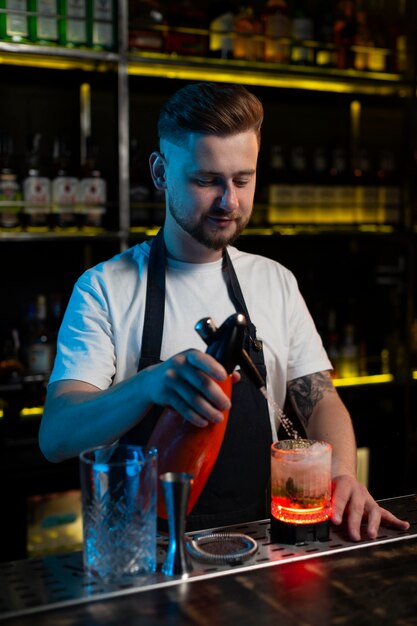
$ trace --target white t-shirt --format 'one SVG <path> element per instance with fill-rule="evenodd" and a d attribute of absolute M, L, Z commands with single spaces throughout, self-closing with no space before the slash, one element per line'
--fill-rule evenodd
<path fill-rule="evenodd" d="M 136 374 L 140 355 L 146 296 L 147 270 L 150 246 L 146 241 L 88 270 L 77 280 L 58 337 L 57 355 L 49 383 L 66 379 L 75 379 L 90 383 L 101 389 L 105 389 Z M 293 274 L 279 263 L 258 255 L 244 253 L 233 247 L 228 249 L 251 319 L 257 330 L 257 337 L 262 341 L 267 374 L 267 389 L 273 400 L 282 408 L 285 400 L 287 381 L 332 367 Z M 185 349 L 196 348 L 205 351 L 205 344 L 194 329 L 195 323 L 205 317 L 211 317 L 219 327 L 234 310 L 221 269 L 222 260 L 211 263 L 186 263 L 168 259 L 166 277 L 166 293 L 164 327 L 160 359 L 164 360 Z M 272 433 L 276 434 L 275 420 L 270 406 Z"/>

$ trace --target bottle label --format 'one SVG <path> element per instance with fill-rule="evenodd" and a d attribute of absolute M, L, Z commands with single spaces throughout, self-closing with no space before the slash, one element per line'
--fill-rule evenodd
<path fill-rule="evenodd" d="M 93 7 L 93 45 L 102 47 L 112 48 L 114 45 L 113 30 L 113 26 L 112 22 L 113 18 L 113 0 L 94 0 Z"/>
<path fill-rule="evenodd" d="M 48 178 L 44 177 L 31 176 L 25 179 L 23 183 L 23 193 L 25 205 L 25 211 L 29 210 L 32 207 L 49 209 L 50 199 L 50 182 Z"/>
<path fill-rule="evenodd" d="M 19 186 L 16 180 L 16 176 L 12 174 L 8 175 L 0 175 L 0 227 L 7 228 L 16 228 L 19 224 L 19 214 L 21 207 L 21 196 Z"/>
<path fill-rule="evenodd" d="M 81 208 L 94 206 L 97 207 L 105 207 L 106 201 L 106 183 L 104 179 L 98 178 L 85 178 L 80 181 L 79 192 L 79 201 Z"/>
<path fill-rule="evenodd" d="M 7 3 L 7 34 L 10 36 L 15 36 L 28 37 L 28 24 L 26 15 L 13 13 L 13 11 L 26 11 L 27 9 L 26 0 L 9 0 Z"/>
<path fill-rule="evenodd" d="M 78 192 L 78 179 L 74 177 L 61 176 L 56 178 L 52 182 L 52 202 L 54 209 L 59 211 L 60 208 L 74 206 L 77 204 Z"/>
<path fill-rule="evenodd" d="M 52 41 L 58 41 L 58 28 L 56 14 L 57 13 L 55 0 L 38 0 L 37 6 L 38 10 L 37 23 L 37 38 Z"/>

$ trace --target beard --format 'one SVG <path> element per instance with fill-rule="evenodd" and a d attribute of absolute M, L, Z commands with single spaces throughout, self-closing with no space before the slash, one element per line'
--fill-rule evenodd
<path fill-rule="evenodd" d="M 240 235 L 248 223 L 249 219 L 244 220 L 240 217 L 231 215 L 224 211 L 219 209 L 211 211 L 209 215 L 217 217 L 226 216 L 234 221 L 236 228 L 233 234 L 224 234 L 218 229 L 214 228 L 210 229 L 205 222 L 206 216 L 202 216 L 196 221 L 190 217 L 182 214 L 175 205 L 175 202 L 167 202 L 167 209 L 177 224 L 197 242 L 212 250 L 221 250 L 227 246 L 233 244 Z"/>

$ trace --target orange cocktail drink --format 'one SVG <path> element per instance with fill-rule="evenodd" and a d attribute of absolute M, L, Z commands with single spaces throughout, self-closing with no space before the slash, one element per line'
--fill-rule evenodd
<path fill-rule="evenodd" d="M 273 443 L 271 447 L 271 514 L 276 520 L 292 524 L 312 524 L 326 521 L 331 515 L 331 445 L 325 442 L 303 439 L 285 440 Z"/>

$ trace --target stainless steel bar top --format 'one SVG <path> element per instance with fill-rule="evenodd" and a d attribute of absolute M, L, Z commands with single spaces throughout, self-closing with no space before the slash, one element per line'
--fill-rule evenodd
<path fill-rule="evenodd" d="M 158 569 L 155 574 L 126 585 L 105 585 L 95 578 L 88 577 L 84 572 L 81 552 L 76 552 L 0 564 L 0 620 L 36 613 L 49 610 L 172 586 L 184 584 L 185 580 L 182 576 L 167 577 L 160 571 L 166 555 L 167 540 L 161 537 L 158 542 Z M 410 522 L 410 530 L 400 531 L 382 527 L 376 540 L 369 540 L 364 533 L 362 541 L 353 542 L 348 539 L 343 528 L 331 527 L 329 542 L 313 542 L 303 545 L 293 545 L 273 543 L 270 537 L 270 520 L 264 520 L 228 527 L 227 531 L 244 533 L 257 541 L 258 549 L 249 560 L 228 565 L 204 564 L 193 560 L 193 570 L 186 578 L 186 583 L 233 574 L 351 551 L 377 545 L 409 540 L 417 537 L 417 496 L 410 495 L 381 501 L 381 505 Z M 190 533 L 191 538 L 202 533 Z M 220 528 L 210 532 L 225 530 Z"/>

